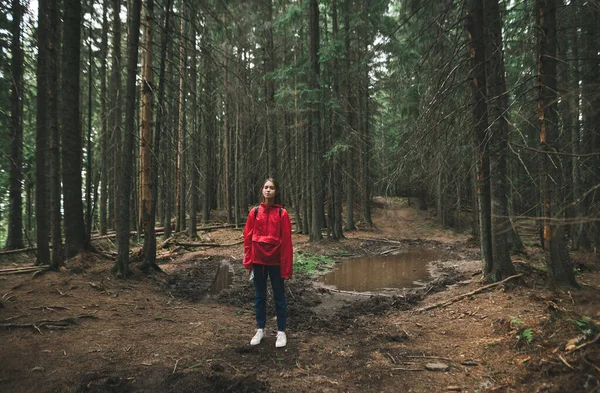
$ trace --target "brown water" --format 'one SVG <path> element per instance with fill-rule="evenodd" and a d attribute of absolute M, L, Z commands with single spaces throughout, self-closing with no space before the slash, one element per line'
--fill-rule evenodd
<path fill-rule="evenodd" d="M 356 291 L 360 292 L 380 290 L 386 288 L 405 288 L 418 287 L 431 278 L 428 269 L 429 262 L 440 259 L 442 255 L 440 251 L 420 248 L 412 250 L 395 255 L 362 257 L 350 259 L 342 263 L 332 271 L 322 276 L 320 280 L 323 284 L 333 286 L 341 290 Z"/>
<path fill-rule="evenodd" d="M 219 293 L 224 289 L 228 288 L 232 283 L 233 276 L 233 272 L 230 270 L 230 266 L 226 263 L 222 263 L 216 273 L 215 278 L 209 290 L 209 295 L 215 295 Z"/>

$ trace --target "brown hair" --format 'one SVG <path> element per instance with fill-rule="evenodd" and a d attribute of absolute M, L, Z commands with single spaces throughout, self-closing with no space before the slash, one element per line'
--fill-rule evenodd
<path fill-rule="evenodd" d="M 274 184 L 276 193 L 274 199 L 274 204 L 281 204 L 280 187 L 278 182 L 272 178 L 268 178 L 264 180 L 264 181 L 261 188 L 260 197 L 262 202 L 265 202 L 264 196 L 262 194 L 262 188 L 263 190 L 265 184 L 269 181 L 273 183 Z"/>

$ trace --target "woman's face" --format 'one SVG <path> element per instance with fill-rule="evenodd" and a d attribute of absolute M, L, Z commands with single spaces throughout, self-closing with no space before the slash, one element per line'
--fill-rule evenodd
<path fill-rule="evenodd" d="M 263 186 L 262 190 L 262 194 L 266 201 L 273 201 L 275 197 L 277 192 L 274 183 L 270 181 L 266 181 Z"/>

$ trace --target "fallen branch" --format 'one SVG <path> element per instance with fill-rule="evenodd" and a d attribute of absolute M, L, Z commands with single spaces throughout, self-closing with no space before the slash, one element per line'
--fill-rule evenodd
<path fill-rule="evenodd" d="M 569 364 L 565 358 L 559 354 L 557 354 L 557 357 L 569 368 L 573 370 L 575 370 L 575 368 Z"/>
<path fill-rule="evenodd" d="M 571 353 L 588 346 L 594 343 L 600 339 L 600 334 L 597 334 L 594 339 L 588 342 L 582 344 L 566 352 L 567 354 Z"/>
<path fill-rule="evenodd" d="M 481 292 L 485 290 L 502 284 L 508 281 L 522 276 L 524 274 L 519 274 L 510 276 L 505 279 L 498 282 L 487 285 L 479 288 L 473 291 L 460 295 L 454 297 L 450 299 L 421 308 L 416 310 L 418 312 L 427 311 L 435 308 L 442 307 L 449 305 L 453 303 L 461 300 L 467 297 Z"/>
<path fill-rule="evenodd" d="M 172 237 L 170 237 L 166 239 L 157 246 L 157 250 L 159 250 L 164 248 L 168 246 L 168 244 L 172 241 Z"/>
<path fill-rule="evenodd" d="M 47 265 L 43 267 L 35 267 L 24 269 L 16 270 L 8 269 L 4 270 L 0 270 L 0 275 L 5 275 L 20 274 L 25 273 L 38 272 L 48 270 L 48 269 Z"/>
<path fill-rule="evenodd" d="M 427 359 L 434 359 L 443 360 L 451 362 L 454 360 L 448 358 L 436 356 L 407 356 L 407 358 Z"/>
<path fill-rule="evenodd" d="M 36 276 L 39 275 L 43 274 L 48 271 L 50 270 L 48 269 L 39 269 L 41 270 L 37 270 L 33 271 L 32 278 L 38 277 Z"/>
<path fill-rule="evenodd" d="M 391 370 L 395 370 L 410 371 L 425 371 L 425 369 L 413 369 L 409 368 L 393 367 L 395 368 L 391 368 Z"/>
<path fill-rule="evenodd" d="M 380 255 L 384 255 L 397 251 L 401 250 L 403 248 L 393 248 L 389 249 L 380 253 Z"/>
<path fill-rule="evenodd" d="M 352 295 L 363 296 L 371 297 L 375 296 L 388 297 L 393 297 L 393 295 L 382 293 L 363 292 L 359 292 L 329 288 L 324 288 L 327 290 L 333 292 Z"/>
<path fill-rule="evenodd" d="M 3 323 L 16 319 L 26 316 L 27 315 L 18 315 L 16 316 L 10 317 L 1 321 L 0 322 L 1 323 Z"/>
<path fill-rule="evenodd" d="M 30 248 L 25 248 L 10 250 L 0 251 L 0 255 L 7 255 L 17 253 L 25 252 L 36 251 L 37 249 L 37 247 L 28 247 Z"/>
<path fill-rule="evenodd" d="M 40 306 L 36 307 L 32 307 L 28 308 L 31 310 L 38 309 L 43 310 L 54 311 L 58 309 L 65 310 L 69 310 L 69 308 L 64 306 Z"/>
<path fill-rule="evenodd" d="M 175 363 L 174 368 L 172 372 L 174 375 L 177 369 L 178 364 L 181 359 L 177 359 Z"/>
<path fill-rule="evenodd" d="M 579 283 L 583 285 L 593 289 L 600 290 L 600 287 L 592 285 L 592 284 L 587 283 L 582 280 L 579 280 Z"/>
<path fill-rule="evenodd" d="M 593 367 L 599 372 L 600 372 L 600 368 L 594 364 L 589 362 L 585 357 L 586 356 L 583 356 L 581 357 L 584 362 L 589 365 Z"/>
<path fill-rule="evenodd" d="M 0 269 L 0 272 L 5 272 L 16 271 L 25 270 L 40 269 L 47 268 L 47 266 L 40 266 L 30 265 L 32 266 L 28 266 L 16 267 L 12 268 Z"/>
<path fill-rule="evenodd" d="M 243 228 L 245 226 L 245 222 L 243 222 L 239 224 L 230 224 L 215 226 L 201 227 L 197 227 L 197 230 L 204 231 L 210 231 L 216 229 L 236 228 L 237 227 Z"/>
<path fill-rule="evenodd" d="M 94 316 L 89 314 L 83 314 L 57 320 L 42 320 L 30 323 L 8 323 L 0 324 L 0 327 L 8 329 L 11 328 L 34 328 L 41 333 L 40 327 L 46 327 L 51 326 L 50 329 L 56 329 L 57 326 L 61 326 L 64 327 L 71 324 L 77 324 L 79 319 L 87 318 L 94 319 L 98 318 Z"/>

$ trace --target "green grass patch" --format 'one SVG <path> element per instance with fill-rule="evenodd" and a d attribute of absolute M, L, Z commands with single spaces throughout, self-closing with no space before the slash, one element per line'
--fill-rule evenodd
<path fill-rule="evenodd" d="M 332 258 L 325 256 L 312 255 L 312 254 L 305 252 L 302 253 L 298 252 L 294 254 L 294 270 L 304 274 L 313 275 L 320 271 L 328 270 L 335 262 Z"/>

